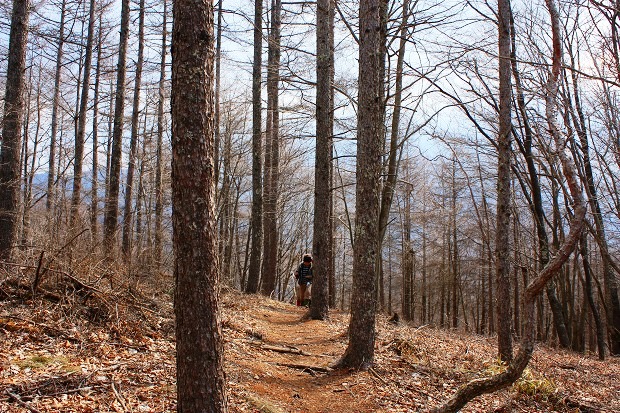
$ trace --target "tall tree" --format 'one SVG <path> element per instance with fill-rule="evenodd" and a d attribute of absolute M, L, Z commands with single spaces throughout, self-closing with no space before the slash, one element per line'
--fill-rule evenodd
<path fill-rule="evenodd" d="M 331 185 L 333 131 L 333 103 L 332 82 L 334 67 L 334 59 L 332 46 L 333 28 L 330 23 L 333 18 L 334 10 L 334 0 L 317 0 L 317 65 L 316 69 L 317 83 L 316 116 L 315 190 L 313 240 L 313 254 L 314 258 L 312 302 L 310 313 L 312 318 L 322 320 L 327 317 L 329 305 L 328 287 L 329 281 L 328 276 L 332 253 L 331 248 L 332 228 L 330 224 L 332 208 Z"/>
<path fill-rule="evenodd" d="M 91 239 L 94 245 L 98 237 L 98 207 L 99 200 L 98 189 L 99 159 L 99 144 L 98 140 L 99 120 L 100 86 L 101 76 L 102 52 L 102 44 L 103 40 L 102 29 L 102 16 L 100 13 L 99 18 L 97 41 L 97 65 L 95 73 L 94 94 L 93 101 L 92 145 L 93 143 L 92 152 L 91 205 L 90 223 L 91 231 Z"/>
<path fill-rule="evenodd" d="M 62 0 L 60 14 L 60 20 L 58 32 L 58 40 L 56 56 L 56 67 L 54 79 L 54 87 L 52 104 L 50 145 L 49 152 L 49 160 L 47 190 L 46 205 L 47 212 L 50 213 L 55 202 L 55 184 L 56 152 L 58 125 L 58 112 L 60 100 L 60 86 L 63 63 L 62 63 L 64 51 L 64 37 L 66 9 L 66 0 Z"/>
<path fill-rule="evenodd" d="M 80 200 L 82 184 L 82 169 L 83 163 L 86 128 L 86 119 L 90 86 L 91 64 L 94 38 L 95 12 L 96 4 L 95 0 L 90 0 L 90 5 L 88 29 L 85 55 L 84 60 L 83 78 L 81 95 L 77 121 L 77 131 L 75 139 L 75 145 L 74 168 L 71 206 L 70 227 L 73 232 L 78 221 Z"/>
<path fill-rule="evenodd" d="M 383 130 L 382 123 L 382 101 L 384 80 L 381 70 L 383 55 L 381 51 L 381 21 L 380 0 L 361 0 L 359 7 L 359 84 L 357 128 L 357 141 L 355 237 L 353 248 L 353 288 L 351 302 L 351 317 L 349 327 L 349 341 L 348 346 L 338 364 L 343 367 L 369 368 L 374 358 L 375 328 L 377 297 L 377 262 L 380 258 L 378 247 L 380 180 Z"/>
<path fill-rule="evenodd" d="M 165 126 L 164 112 L 165 94 L 166 66 L 167 44 L 167 38 L 168 34 L 167 27 L 168 0 L 164 0 L 163 3 L 162 39 L 158 88 L 157 125 L 156 151 L 155 182 L 155 240 L 154 253 L 155 269 L 159 272 L 161 264 L 163 252 L 163 222 L 164 200 L 163 177 L 163 138 Z"/>
<path fill-rule="evenodd" d="M 263 0 L 255 0 L 253 42 L 252 99 L 252 203 L 250 229 L 251 235 L 251 244 L 250 259 L 247 282 L 245 288 L 246 293 L 256 293 L 259 287 L 261 264 L 263 229 L 262 217 L 263 213 L 262 154 L 262 136 L 261 132 L 262 116 L 261 85 L 262 53 L 262 24 Z"/>
<path fill-rule="evenodd" d="M 173 7 L 172 82 L 172 174 L 173 232 L 175 259 L 175 305 L 177 352 L 177 411 L 182 413 L 227 411 L 226 390 L 223 361 L 223 342 L 218 305 L 219 283 L 215 206 L 214 133 L 214 19 L 212 2 L 205 0 L 176 0 Z"/>
<path fill-rule="evenodd" d="M 282 9 L 281 0 L 271 0 L 271 25 L 268 38 L 267 93 L 267 109 L 264 175 L 263 179 L 264 189 L 264 203 L 263 224 L 264 244 L 263 263 L 261 283 L 261 291 L 264 295 L 268 295 L 275 289 L 277 273 L 279 235 L 278 226 L 279 170 L 280 122 L 279 98 L 281 43 L 281 13 Z"/>
<path fill-rule="evenodd" d="M 125 260 L 129 261 L 131 252 L 132 241 L 133 207 L 132 209 L 134 177 L 137 153 L 138 135 L 140 108 L 140 100 L 144 55 L 144 42 L 145 0 L 139 0 L 139 7 L 138 30 L 138 51 L 133 93 L 133 102 L 131 122 L 131 126 L 130 149 L 125 190 L 125 198 L 123 216 L 122 250 Z"/>
<path fill-rule="evenodd" d="M 5 95 L 4 104 L 4 115 L 2 123 L 2 142 L 0 152 L 0 259 L 9 259 L 12 253 L 12 248 L 17 239 L 20 187 L 20 159 L 22 124 L 24 109 L 25 72 L 30 0 L 14 0 L 12 11 Z"/>
<path fill-rule="evenodd" d="M 512 359 L 511 302 L 510 261 L 510 243 L 511 172 L 511 102 L 512 98 L 511 89 L 511 73 L 510 0 L 498 0 L 498 38 L 499 60 L 499 120 L 497 144 L 498 158 L 497 201 L 496 257 L 497 314 L 498 326 L 498 351 L 501 359 L 506 361 Z"/>
<path fill-rule="evenodd" d="M 116 237 L 118 218 L 118 206 L 121 174 L 122 146 L 125 100 L 126 88 L 125 84 L 127 51 L 129 32 L 130 0 L 122 0 L 120 36 L 115 98 L 114 107 L 113 132 L 112 137 L 109 180 L 105 205 L 104 226 L 104 248 L 107 256 L 111 257 L 113 252 L 116 247 Z"/>

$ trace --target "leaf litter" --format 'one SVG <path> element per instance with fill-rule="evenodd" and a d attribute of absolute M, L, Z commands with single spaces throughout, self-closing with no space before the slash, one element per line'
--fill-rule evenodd
<path fill-rule="evenodd" d="M 330 367 L 343 353 L 347 344 L 348 314 L 332 310 L 327 321 L 310 320 L 305 308 L 227 289 L 221 296 L 221 315 L 224 334 L 229 411 L 274 413 L 295 412 L 418 412 L 437 405 L 469 380 L 497 373 L 504 367 L 496 359 L 495 338 L 404 323 L 391 324 L 386 316 L 378 316 L 374 366 L 367 371 L 334 370 Z M 74 303 L 55 303 L 42 299 L 16 299 L 18 291 L 4 291 L 7 298 L 0 301 L 0 412 L 173 412 L 176 408 L 174 323 L 172 307 L 168 300 L 139 302 L 141 298 L 135 295 L 101 301 L 92 300 L 77 311 Z M 602 363 L 592 354 L 580 354 L 539 345 L 525 374 L 517 384 L 504 390 L 477 398 L 465 407 L 461 412 L 620 412 L 620 360 L 612 356 Z"/>

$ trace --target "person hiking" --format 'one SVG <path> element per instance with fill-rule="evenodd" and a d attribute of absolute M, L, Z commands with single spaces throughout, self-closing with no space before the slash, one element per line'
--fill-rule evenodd
<path fill-rule="evenodd" d="M 310 299 L 305 300 L 306 292 L 310 287 L 312 280 L 312 256 L 309 254 L 304 254 L 302 262 L 297 269 L 295 273 L 295 277 L 298 285 L 299 285 L 299 293 L 297 297 L 297 306 L 303 306 L 301 305 L 310 306 Z"/>

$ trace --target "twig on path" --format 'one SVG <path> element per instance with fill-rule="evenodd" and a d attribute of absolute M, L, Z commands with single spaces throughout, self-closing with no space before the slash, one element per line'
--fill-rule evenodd
<path fill-rule="evenodd" d="M 324 373 L 328 373 L 332 371 L 332 369 L 328 367 L 316 366 L 300 364 L 288 363 L 274 363 L 277 365 L 287 367 L 304 371 L 309 370 L 313 372 L 315 371 Z"/>
<path fill-rule="evenodd" d="M 5 393 L 13 399 L 16 403 L 30 411 L 34 413 L 41 413 L 41 412 L 28 404 L 28 403 L 24 402 L 18 394 L 12 393 L 9 389 L 5 389 Z"/>
<path fill-rule="evenodd" d="M 371 367 L 370 366 L 369 371 L 382 382 L 386 385 L 389 385 L 389 383 L 382 377 Z"/>
<path fill-rule="evenodd" d="M 345 389 L 351 396 L 355 398 L 356 397 L 355 395 L 350 389 L 346 383 L 342 383 L 342 385 Z"/>
<path fill-rule="evenodd" d="M 128 410 L 127 409 L 126 405 L 122 397 L 117 390 L 114 383 L 114 380 L 111 380 L 111 387 L 115 396 L 117 400 L 121 405 L 124 411 Z"/>
<path fill-rule="evenodd" d="M 262 349 L 283 353 L 288 353 L 302 355 L 307 356 L 311 356 L 312 354 L 306 352 L 298 348 L 294 347 L 287 347 L 273 346 L 264 344 L 260 346 Z"/>

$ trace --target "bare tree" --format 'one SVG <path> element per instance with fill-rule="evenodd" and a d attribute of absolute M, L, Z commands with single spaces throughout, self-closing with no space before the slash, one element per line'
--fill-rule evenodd
<path fill-rule="evenodd" d="M 511 302 L 510 263 L 510 245 L 511 165 L 511 72 L 510 51 L 511 47 L 510 0 L 498 0 L 499 89 L 499 122 L 497 144 L 498 158 L 497 203 L 496 258 L 497 312 L 498 332 L 498 351 L 501 359 L 506 361 L 512 359 Z"/>
<path fill-rule="evenodd" d="M 331 261 L 331 218 L 332 207 L 331 186 L 333 123 L 333 100 L 332 83 L 334 67 L 334 59 L 332 46 L 333 28 L 329 23 L 333 20 L 334 8 L 334 0 L 318 0 L 317 5 L 317 66 L 316 70 L 317 82 L 316 115 L 315 191 L 314 208 L 313 252 L 314 260 L 312 302 L 310 313 L 312 318 L 322 320 L 327 317 L 329 308 L 328 283 L 329 266 Z"/>
<path fill-rule="evenodd" d="M 382 123 L 382 101 L 384 80 L 381 74 L 381 21 L 380 0 L 361 0 L 359 7 L 360 28 L 359 33 L 359 87 L 357 141 L 355 238 L 353 249 L 353 289 L 351 301 L 351 317 L 349 327 L 349 344 L 338 364 L 343 367 L 367 368 L 374 362 L 375 327 L 377 296 L 377 261 L 381 258 L 378 250 L 379 210 L 380 205 L 379 192 L 383 130 Z"/>
<path fill-rule="evenodd" d="M 132 236 L 132 228 L 133 220 L 132 216 L 133 208 L 132 209 L 134 176 L 137 154 L 138 135 L 140 108 L 140 100 L 142 77 L 144 58 L 144 31 L 145 9 L 144 0 L 139 0 L 138 36 L 138 51 L 133 93 L 133 103 L 131 123 L 130 149 L 125 190 L 125 198 L 123 218 L 122 251 L 125 259 L 128 263 L 131 258 Z"/>
<path fill-rule="evenodd" d="M 125 99 L 126 87 L 125 85 L 127 50 L 129 35 L 130 0 L 122 0 L 120 37 L 114 110 L 113 131 L 112 138 L 109 179 L 105 206 L 104 225 L 104 248 L 107 256 L 111 257 L 112 253 L 116 247 L 116 237 L 118 218 L 118 207 L 121 173 L 122 149 Z"/>
<path fill-rule="evenodd" d="M 70 230 L 74 231 L 78 222 L 80 201 L 82 184 L 82 168 L 84 155 L 84 151 L 86 127 L 86 119 L 90 86 L 91 67 L 94 38 L 95 14 L 96 3 L 95 0 L 90 0 L 90 6 L 87 39 L 84 61 L 82 88 L 77 121 L 77 133 L 75 139 L 75 147 L 74 168 L 71 207 L 70 226 Z"/>
<path fill-rule="evenodd" d="M 26 54 L 30 0 L 14 0 L 13 4 L 9 42 L 9 49 L 4 107 L 4 115 L 2 123 L 2 142 L 0 152 L 0 259 L 7 259 L 11 257 L 13 244 L 17 241 L 20 189 L 20 157 L 22 124 L 24 113 L 24 99 Z"/>
<path fill-rule="evenodd" d="M 267 93 L 267 108 L 265 154 L 263 183 L 264 187 L 263 232 L 264 236 L 262 276 L 261 281 L 261 292 L 265 295 L 269 295 L 275 289 L 277 274 L 278 244 L 278 213 L 279 177 L 280 127 L 279 92 L 280 78 L 281 36 L 281 15 L 282 9 L 281 0 L 271 0 L 271 25 L 268 38 Z"/>
<path fill-rule="evenodd" d="M 495 391 L 509 385 L 518 379 L 529 362 L 534 349 L 535 315 L 536 299 L 544 289 L 547 282 L 555 276 L 573 252 L 579 241 L 585 223 L 586 207 L 574 165 L 564 150 L 566 143 L 562 138 L 557 119 L 557 98 L 561 72 L 561 48 L 560 29 L 558 13 L 553 0 L 546 0 L 551 18 L 553 49 L 553 64 L 547 85 L 546 106 L 546 116 L 550 133 L 554 143 L 556 156 L 560 159 L 563 173 L 570 191 L 574 213 L 570 223 L 570 230 L 556 254 L 529 284 L 524 292 L 524 310 L 523 314 L 525 326 L 524 333 L 518 352 L 508 365 L 505 371 L 489 378 L 477 379 L 460 388 L 446 403 L 431 411 L 445 413 L 458 411 L 469 401 L 482 394 Z"/>
<path fill-rule="evenodd" d="M 177 352 L 177 411 L 186 413 L 195 412 L 227 412 L 226 387 L 223 365 L 223 343 L 218 304 L 219 276 L 215 208 L 214 129 L 214 19 L 212 2 L 204 0 L 199 2 L 180 0 L 175 2 L 173 7 L 172 90 L 173 153 L 172 158 L 173 225 L 175 260 L 175 305 Z"/>
<path fill-rule="evenodd" d="M 263 239 L 263 223 L 262 218 L 263 212 L 262 155 L 262 136 L 261 132 L 262 120 L 261 81 L 262 55 L 262 24 L 263 0 L 255 0 L 254 19 L 254 47 L 252 77 L 252 104 L 253 110 L 252 125 L 252 204 L 250 228 L 251 234 L 251 245 L 249 269 L 245 292 L 255 294 L 258 290 L 260 278 L 262 245 Z"/>

